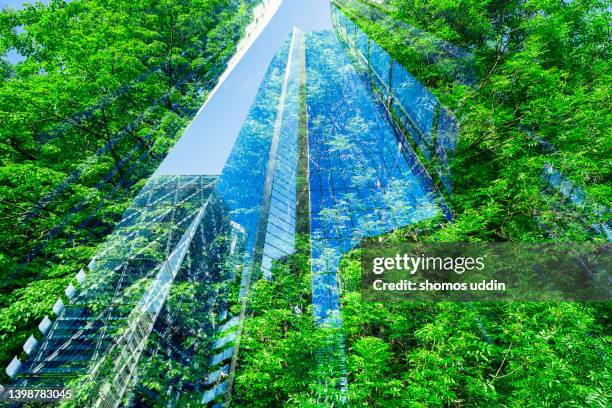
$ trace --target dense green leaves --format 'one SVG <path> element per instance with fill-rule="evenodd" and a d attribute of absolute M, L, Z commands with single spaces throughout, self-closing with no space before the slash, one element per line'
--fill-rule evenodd
<path fill-rule="evenodd" d="M 323 344 L 324 334 L 315 329 L 310 294 L 311 281 L 309 255 L 306 251 L 308 244 L 308 237 L 300 237 L 298 245 L 301 249 L 298 254 L 273 267 L 274 280 L 261 279 L 254 284 L 249 295 L 249 317 L 245 320 L 234 390 L 234 405 L 244 407 L 265 407 L 274 406 L 283 401 L 292 406 L 316 406 L 316 390 L 318 385 L 317 366 L 315 352 Z"/>
<path fill-rule="evenodd" d="M 194 0 L 175 2 L 151 0 L 83 0 L 68 2 L 54 0 L 48 5 L 26 5 L 20 10 L 5 9 L 0 14 L 0 54 L 15 48 L 26 60 L 14 65 L 3 59 L 0 69 L 0 266 L 0 367 L 10 360 L 38 319 L 50 313 L 50 306 L 63 291 L 61 286 L 89 261 L 97 246 L 111 230 L 146 178 L 153 172 L 207 96 L 234 50 L 249 19 L 252 2 L 224 0 Z"/>
<path fill-rule="evenodd" d="M 360 255 L 357 249 L 346 256 L 341 267 L 343 334 L 345 341 L 347 375 L 349 383 L 348 399 L 351 406 L 396 407 L 500 406 L 505 407 L 561 407 L 580 406 L 603 407 L 610 397 L 609 368 L 609 306 L 604 304 L 552 303 L 423 303 L 405 302 L 384 304 L 364 301 L 359 291 Z M 312 406 L 318 385 L 324 377 L 317 370 L 316 348 L 322 345 L 322 330 L 315 330 L 306 298 L 310 295 L 307 262 L 297 266 L 291 258 L 275 266 L 275 281 L 260 281 L 254 287 L 250 302 L 252 314 L 245 322 L 245 331 L 236 380 L 235 404 L 239 406 Z"/>
<path fill-rule="evenodd" d="M 339 1 L 342 8 L 370 35 L 456 113 L 461 122 L 458 151 L 452 167 L 454 190 L 450 200 L 458 221 L 441 234 L 448 240 L 499 240 L 536 241 L 547 239 L 581 240 L 593 233 L 589 226 L 598 217 L 593 215 L 592 207 L 609 205 L 610 199 L 610 130 L 612 123 L 610 104 L 609 13 L 605 2 L 594 0 L 570 1 L 446 1 L 394 0 L 382 9 L 400 24 L 391 32 L 386 21 L 370 20 L 357 10 L 367 1 Z M 405 27 L 417 27 L 474 53 L 479 80 L 474 86 L 466 86 L 449 74 L 446 60 L 434 63 L 424 57 L 424 46 L 414 45 L 424 42 Z M 542 169 L 545 162 L 551 163 L 591 197 L 590 210 L 562 208 L 559 198 L 543 194 Z M 554 145 L 552 152 L 541 148 L 541 139 Z M 587 217 L 586 225 L 579 225 L 578 217 Z M 605 214 L 602 220 L 607 221 L 610 214 Z M 550 224 L 562 224 L 557 229 Z"/>
<path fill-rule="evenodd" d="M 53 1 L 47 6 L 37 5 L 0 13 L 0 53 L 15 49 L 28 58 L 16 66 L 0 61 L 0 367 L 12 357 L 79 268 L 83 267 L 148 176 L 173 144 L 175 138 L 215 82 L 215 74 L 232 53 L 251 6 L 228 0 L 193 0 L 177 2 L 106 0 Z M 459 149 L 453 165 L 454 193 L 449 199 L 457 218 L 449 224 L 428 223 L 392 233 L 387 239 L 461 241 L 537 241 L 549 238 L 583 240 L 591 234 L 577 219 L 584 214 L 544 188 L 541 167 L 549 161 L 588 193 L 594 203 L 610 204 L 610 108 L 609 13 L 606 2 L 595 0 L 554 1 L 544 0 L 393 0 L 385 11 L 394 18 L 474 52 L 479 79 L 473 87 L 453 80 L 447 61 L 430 64 L 417 47 L 406 46 L 407 31 L 392 31 L 346 8 L 359 25 L 454 111 L 462 121 Z M 385 304 L 365 302 L 359 292 L 359 251 L 354 251 L 345 258 L 341 267 L 342 311 L 349 402 L 355 406 L 404 407 L 496 406 L 511 407 L 606 407 L 612 397 L 610 385 L 610 304 L 542 303 L 473 304 L 449 303 L 407 303 Z M 273 281 L 261 280 L 252 286 L 236 374 L 233 402 L 236 406 L 318 406 L 325 391 L 325 367 L 319 355 L 330 335 L 314 325 L 311 302 L 311 282 L 307 243 L 300 237 L 301 251 L 275 265 Z M 198 376 L 154 354 L 140 368 L 149 376 L 142 397 L 152 405 L 172 378 Z M 193 299 L 199 285 L 174 286 L 172 297 Z M 186 326 L 196 324 L 187 303 L 174 306 Z M 547 153 L 534 133 L 555 146 Z M 554 232 L 542 226 L 560 225 Z"/>

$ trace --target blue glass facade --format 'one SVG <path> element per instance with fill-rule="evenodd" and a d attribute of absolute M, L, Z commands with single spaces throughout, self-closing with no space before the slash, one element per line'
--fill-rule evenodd
<path fill-rule="evenodd" d="M 312 258 L 313 262 L 313 299 L 316 320 L 321 323 L 331 322 L 339 317 L 339 297 L 335 274 L 342 254 L 357 244 L 361 238 L 380 234 L 439 214 L 434 193 L 428 189 L 428 183 L 422 179 L 421 172 L 412 170 L 418 164 L 411 160 L 412 153 L 401 144 L 392 125 L 385 116 L 384 110 L 377 104 L 371 89 L 363 80 L 343 50 L 342 45 L 332 32 L 308 33 L 306 51 L 309 160 Z"/>
<path fill-rule="evenodd" d="M 351 55 L 355 55 L 359 65 L 367 71 L 366 79 L 372 82 L 387 106 L 399 119 L 399 124 L 427 162 L 431 162 L 433 171 L 439 177 L 441 186 L 446 192 L 451 193 L 452 187 L 452 180 L 450 172 L 450 163 L 456 147 L 459 129 L 458 121 L 453 114 L 440 104 L 437 98 L 399 63 L 393 59 L 382 47 L 372 40 L 349 18 L 338 7 L 332 6 L 332 16 L 338 36 L 347 47 Z"/>
<path fill-rule="evenodd" d="M 269 189 L 269 198 L 264 195 L 263 200 L 266 218 L 265 242 L 263 247 L 262 270 L 264 277 L 271 278 L 272 262 L 294 252 L 295 246 L 295 235 L 297 224 L 297 199 L 298 151 L 300 116 L 300 93 L 304 80 L 304 34 L 296 28 L 292 35 L 284 81 L 279 103 L 279 109 L 273 135 L 273 140 L 268 167 Z"/>
<path fill-rule="evenodd" d="M 253 249 L 256 229 L 261 207 L 265 180 L 274 129 L 276 123 L 286 70 L 290 44 L 288 39 L 271 64 L 253 103 L 226 164 L 217 183 L 216 190 L 228 208 L 230 216 L 233 221 L 241 225 L 249 232 L 246 245 L 246 253 L 250 254 Z"/>

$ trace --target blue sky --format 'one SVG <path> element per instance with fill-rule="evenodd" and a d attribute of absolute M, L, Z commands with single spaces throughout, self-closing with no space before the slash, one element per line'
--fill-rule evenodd
<path fill-rule="evenodd" d="M 26 3 L 35 4 L 37 1 L 35 0 L 0 0 L 0 10 L 7 8 L 11 8 L 18 9 L 22 7 Z M 15 64 L 24 60 L 26 58 L 20 54 L 14 49 L 10 49 L 6 54 L 6 58 L 10 63 Z M 50 2 L 50 0 L 37 0 L 41 3 L 46 4 Z"/>
<path fill-rule="evenodd" d="M 195 174 L 216 175 L 220 173 L 231 150 L 259 86 L 269 64 L 283 42 L 295 26 L 305 31 L 314 31 L 330 29 L 331 25 L 329 0 L 285 0 L 268 25 L 231 73 L 225 80 L 214 95 L 200 111 L 158 169 L 156 174 Z"/>
<path fill-rule="evenodd" d="M 0 0 L 0 9 L 3 9 L 10 6 L 11 7 L 16 9 L 21 7 L 22 5 L 26 3 L 35 4 L 36 2 L 40 2 L 41 3 L 46 4 L 50 2 L 50 0 Z"/>

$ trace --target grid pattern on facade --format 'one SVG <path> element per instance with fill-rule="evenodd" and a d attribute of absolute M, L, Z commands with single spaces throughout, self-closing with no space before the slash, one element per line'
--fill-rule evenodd
<path fill-rule="evenodd" d="M 265 242 L 263 250 L 262 271 L 265 277 L 270 278 L 272 273 L 272 262 L 293 253 L 295 249 L 296 216 L 298 157 L 298 146 L 300 119 L 300 93 L 303 85 L 304 75 L 304 34 L 297 28 L 293 31 L 291 47 L 287 63 L 287 68 L 275 131 L 278 135 L 278 150 L 274 152 L 272 187 L 270 197 Z"/>
<path fill-rule="evenodd" d="M 21 370 L 20 377 L 25 384 L 42 380 L 61 385 L 64 377 L 85 372 L 90 362 L 107 349 L 112 341 L 113 335 L 122 324 L 136 304 L 136 297 L 126 296 L 126 292 L 142 289 L 140 283 L 155 273 L 170 253 L 195 216 L 193 209 L 212 191 L 212 180 L 208 178 L 185 178 L 165 177 L 164 180 L 153 179 L 143 190 L 125 214 L 124 220 L 110 237 L 89 266 L 86 279 L 82 283 L 73 299 L 61 311 L 38 348 Z"/>

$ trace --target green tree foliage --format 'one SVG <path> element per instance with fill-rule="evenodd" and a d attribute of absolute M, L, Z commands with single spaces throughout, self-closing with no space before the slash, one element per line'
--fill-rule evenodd
<path fill-rule="evenodd" d="M 452 166 L 454 189 L 450 201 L 457 220 L 440 234 L 448 240 L 498 240 L 537 241 L 548 238 L 578 240 L 587 239 L 589 224 L 599 218 L 583 210 L 571 211 L 559 204 L 560 198 L 543 194 L 542 169 L 545 162 L 550 162 L 574 183 L 584 189 L 590 198 L 590 207 L 608 206 L 610 201 L 610 130 L 612 123 L 609 86 L 612 72 L 609 56 L 609 10 L 606 2 L 597 0 L 558 1 L 392 0 L 381 8 L 389 17 L 400 23 L 395 31 L 379 20 L 367 18 L 360 10 L 375 5 L 364 0 L 337 1 L 341 8 L 393 56 L 430 89 L 442 102 L 456 113 L 461 123 L 458 151 Z M 478 81 L 472 86 L 463 84 L 450 75 L 446 60 L 432 64 L 423 48 L 434 47 L 405 27 L 415 27 L 462 47 L 474 55 Z M 534 219 L 564 225 L 553 233 Z M 580 226 L 578 214 L 589 221 Z M 608 211 L 602 218 L 607 221 Z"/>
<path fill-rule="evenodd" d="M 215 84 L 251 16 L 252 1 L 214 0 L 163 1 L 151 0 L 81 0 L 69 2 L 54 0 L 49 4 L 26 5 L 20 10 L 5 9 L 0 14 L 0 55 L 13 48 L 26 58 L 15 66 L 3 59 L 0 67 L 0 271 L 0 366 L 4 366 L 20 348 L 32 328 L 46 314 L 67 283 L 91 258 L 97 245 L 109 233 L 144 181 L 156 168 Z"/>
<path fill-rule="evenodd" d="M 0 142 L 0 269 L 0 357 L 7 359 L 20 348 L 34 322 L 48 312 L 57 295 L 92 253 L 173 141 L 173 135 L 186 121 L 173 107 L 200 103 L 214 82 L 212 72 L 232 53 L 233 35 L 244 22 L 248 7 L 228 0 L 196 0 L 166 3 L 149 0 L 76 1 L 67 3 L 55 0 L 48 6 L 32 6 L 18 12 L 7 11 L 0 14 L 0 53 L 15 48 L 28 59 L 15 66 L 2 62 Z M 346 6 L 347 13 L 462 119 L 459 149 L 453 167 L 455 190 L 450 199 L 456 218 L 453 223 L 420 225 L 392 233 L 387 239 L 460 241 L 535 240 L 550 238 L 534 216 L 559 221 L 561 208 L 550 203 L 558 198 L 543 193 L 541 173 L 544 161 L 550 161 L 601 204 L 610 202 L 609 12 L 604 1 L 498 0 L 393 0 L 384 11 L 398 20 L 427 31 L 475 53 L 479 80 L 473 87 L 455 82 L 444 65 L 429 63 L 415 48 L 406 46 L 404 30 L 390 31 Z M 610 304 L 546 303 L 366 303 L 359 292 L 359 249 L 344 258 L 340 278 L 349 403 L 354 406 L 405 407 L 607 407 L 612 396 L 610 376 Z M 259 280 L 251 289 L 235 380 L 233 405 L 248 407 L 285 406 L 317 406 L 326 382 L 318 354 L 330 335 L 314 325 L 311 301 L 311 281 L 307 238 L 301 237 L 297 254 L 274 265 L 274 280 Z M 559 238 L 586 239 L 571 217 L 563 219 L 570 234 Z M 152 402 L 168 378 L 152 378 L 146 385 Z M 557 148 L 547 154 L 526 129 L 537 133 Z M 164 360 L 154 355 L 141 369 L 154 374 Z M 177 286 L 172 296 L 189 298 L 196 287 Z M 183 375 L 177 363 L 163 365 L 173 378 Z M 205 82 L 182 80 L 192 71 Z M 97 184 L 109 174 L 108 182 Z"/>
<path fill-rule="evenodd" d="M 350 399 L 356 406 L 417 407 L 476 406 L 537 407 L 585 406 L 604 407 L 612 392 L 609 382 L 609 306 L 572 303 L 425 303 L 404 302 L 384 304 L 363 301 L 359 292 L 360 262 L 358 250 L 345 257 L 341 271 L 343 283 L 343 311 L 349 366 Z"/>
<path fill-rule="evenodd" d="M 349 388 L 348 399 L 351 406 L 391 407 L 595 407 L 604 408 L 612 395 L 609 368 L 609 306 L 601 304 L 557 303 L 428 303 L 403 302 L 382 304 L 363 300 L 359 288 L 361 271 L 360 250 L 355 250 L 344 257 L 340 270 L 340 283 L 342 287 L 342 314 Z M 287 259 L 275 266 L 275 280 L 256 282 L 249 302 L 252 314 L 245 321 L 245 329 L 237 371 L 234 403 L 238 406 L 314 406 L 323 376 L 317 370 L 317 349 L 324 344 L 322 331 L 314 327 L 309 303 L 310 291 L 308 263 Z"/>
<path fill-rule="evenodd" d="M 295 255 L 275 264 L 273 270 L 274 280 L 262 279 L 256 282 L 250 290 L 248 303 L 249 307 L 248 319 L 245 319 L 234 389 L 233 405 L 243 407 L 265 407 L 274 406 L 283 401 L 292 406 L 316 406 L 316 395 L 318 384 L 318 370 L 316 362 L 316 350 L 323 344 L 324 334 L 315 328 L 310 294 L 311 282 L 308 236 L 298 237 L 299 252 Z"/>

